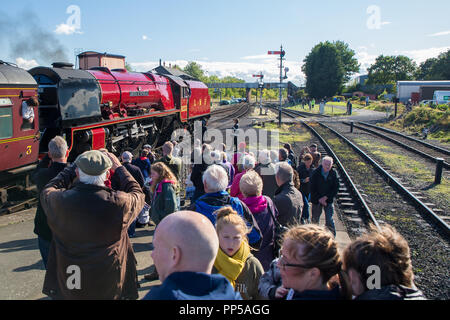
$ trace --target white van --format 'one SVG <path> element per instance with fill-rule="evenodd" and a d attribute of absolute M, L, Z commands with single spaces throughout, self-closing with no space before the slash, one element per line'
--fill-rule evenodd
<path fill-rule="evenodd" d="M 450 103 L 450 91 L 435 91 L 433 96 L 433 100 L 438 104 L 445 104 Z"/>

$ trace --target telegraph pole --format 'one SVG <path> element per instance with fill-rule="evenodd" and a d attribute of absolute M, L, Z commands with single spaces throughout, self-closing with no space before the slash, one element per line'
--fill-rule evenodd
<path fill-rule="evenodd" d="M 282 83 L 283 79 L 287 79 L 287 76 L 283 77 L 282 70 L 283 72 L 283 62 L 285 54 L 285 52 L 283 49 L 282 44 L 280 50 L 281 51 L 268 51 L 268 54 L 271 55 L 280 55 L 280 75 L 279 94 L 279 127 L 281 127 L 282 115 Z"/>

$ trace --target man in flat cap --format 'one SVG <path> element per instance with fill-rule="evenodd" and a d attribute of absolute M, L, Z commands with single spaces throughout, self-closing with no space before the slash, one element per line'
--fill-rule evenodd
<path fill-rule="evenodd" d="M 47 216 L 48 224 L 53 234 L 44 284 L 43 292 L 55 299 L 138 299 L 136 261 L 127 230 L 144 206 L 144 195 L 140 186 L 114 155 L 110 153 L 93 150 L 81 154 L 72 166 L 66 168 L 47 184 L 41 194 L 41 203 Z M 104 182 L 108 179 L 110 168 L 120 181 L 120 192 L 105 187 Z"/>

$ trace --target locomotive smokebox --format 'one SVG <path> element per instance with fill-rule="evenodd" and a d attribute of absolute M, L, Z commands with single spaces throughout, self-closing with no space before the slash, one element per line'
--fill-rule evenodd
<path fill-rule="evenodd" d="M 101 96 L 100 88 L 96 79 L 88 71 L 73 69 L 73 64 L 62 62 L 53 63 L 53 68 L 41 67 L 34 68 L 29 71 L 39 84 L 39 94 L 41 102 L 40 110 L 46 113 L 46 122 L 42 121 L 42 126 L 49 127 L 60 127 L 56 122 L 60 122 L 63 128 L 92 122 L 101 120 L 100 100 Z"/>

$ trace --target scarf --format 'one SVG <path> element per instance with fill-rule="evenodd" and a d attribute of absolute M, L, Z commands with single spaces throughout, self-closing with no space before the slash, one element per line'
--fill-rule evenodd
<path fill-rule="evenodd" d="M 243 201 L 247 206 L 253 214 L 261 213 L 262 212 L 266 209 L 268 205 L 267 200 L 264 196 L 259 196 L 255 197 L 250 197 L 243 199 Z"/>
<path fill-rule="evenodd" d="M 164 179 L 164 180 L 160 182 L 157 186 L 155 194 L 157 193 L 161 193 L 162 191 L 162 187 L 164 183 L 169 183 L 174 184 L 177 182 L 170 180 Z"/>
<path fill-rule="evenodd" d="M 250 254 L 250 247 L 246 241 L 242 241 L 240 249 L 231 257 L 224 253 L 220 247 L 215 261 L 214 266 L 218 271 L 218 272 L 224 276 L 229 280 L 233 287 L 235 287 L 235 282 L 238 277 L 242 271 L 245 265 L 247 259 Z"/>

